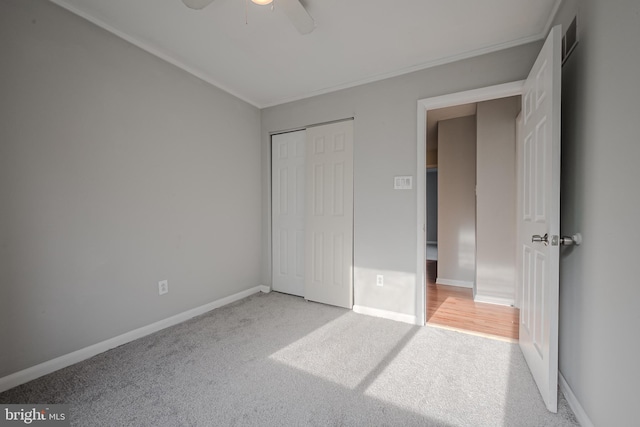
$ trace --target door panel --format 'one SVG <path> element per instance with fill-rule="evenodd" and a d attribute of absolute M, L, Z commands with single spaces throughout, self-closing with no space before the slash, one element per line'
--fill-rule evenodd
<path fill-rule="evenodd" d="M 306 131 L 300 131 L 272 136 L 272 234 L 273 238 L 272 263 L 272 284 L 273 290 L 300 296 L 304 296 L 304 259 L 305 249 L 304 244 L 305 154 Z"/>
<path fill-rule="evenodd" d="M 352 272 L 353 246 L 353 121 L 347 121 L 307 129 L 307 171 L 308 187 L 305 224 L 308 256 L 306 265 L 305 297 L 310 300 L 352 309 L 353 301 Z"/>
<path fill-rule="evenodd" d="M 520 328 L 520 346 L 547 407 L 551 412 L 557 412 L 558 342 L 559 254 L 558 238 L 560 231 L 559 197 L 560 193 L 560 91 L 561 65 L 560 52 L 561 32 L 560 27 L 554 27 L 549 35 L 525 83 L 522 108 L 523 116 L 518 138 L 518 238 L 520 275 L 519 282 L 521 302 Z M 548 235 L 548 245 L 543 242 L 532 242 L 532 235 L 544 236 Z"/>

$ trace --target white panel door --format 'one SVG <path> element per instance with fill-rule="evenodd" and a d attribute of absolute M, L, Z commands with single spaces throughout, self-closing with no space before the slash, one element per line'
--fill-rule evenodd
<path fill-rule="evenodd" d="M 557 412 L 559 276 L 560 190 L 560 150 L 561 30 L 559 26 L 552 29 L 526 81 L 522 101 L 522 125 L 519 132 L 518 149 L 518 221 L 519 281 L 521 302 L 519 336 L 520 346 L 547 407 L 551 412 Z"/>
<path fill-rule="evenodd" d="M 305 279 L 305 297 L 309 300 L 344 307 L 351 309 L 353 304 L 352 268 L 353 260 L 353 121 L 341 122 L 307 129 L 306 166 L 306 183 L 307 187 L 305 233 L 306 250 Z"/>
<path fill-rule="evenodd" d="M 304 259 L 305 253 L 304 234 L 305 172 L 305 154 L 306 134 L 305 130 L 272 136 L 272 283 L 272 290 L 300 296 L 304 296 Z"/>

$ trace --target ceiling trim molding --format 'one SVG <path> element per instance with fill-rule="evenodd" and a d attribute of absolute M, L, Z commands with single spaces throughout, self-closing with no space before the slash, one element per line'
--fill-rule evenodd
<path fill-rule="evenodd" d="M 543 32 L 536 35 L 508 42 L 492 45 L 484 48 L 469 51 L 432 61 L 430 61 L 391 72 L 376 75 L 346 83 L 330 87 L 309 92 L 302 96 L 296 97 L 284 98 L 276 102 L 264 104 L 259 108 L 266 108 L 313 97 L 374 82 L 383 80 L 442 65 L 459 61 L 510 48 L 519 46 L 544 39 Z"/>
<path fill-rule="evenodd" d="M 143 50 L 177 67 L 227 93 L 257 108 L 263 108 L 259 104 L 232 90 L 215 80 L 211 76 L 196 69 L 175 58 L 170 54 L 154 47 L 140 40 L 121 31 L 61 0 L 49 0 L 49 1 L 66 10 L 82 18 L 107 31 Z"/>
<path fill-rule="evenodd" d="M 541 40 L 545 38 L 548 33 L 563 0 L 556 0 L 553 8 L 542 32 L 536 35 L 507 42 L 495 44 L 484 48 L 467 51 L 462 53 L 415 65 L 398 70 L 374 75 L 364 78 L 308 92 L 303 95 L 283 98 L 273 102 L 260 103 L 240 94 L 221 83 L 208 74 L 188 65 L 171 54 L 155 47 L 112 26 L 84 12 L 62 0 L 48 0 L 58 6 L 82 18 L 147 52 L 177 67 L 227 93 L 259 109 L 267 108 L 334 92 L 407 74 L 446 64 L 487 54 Z"/>

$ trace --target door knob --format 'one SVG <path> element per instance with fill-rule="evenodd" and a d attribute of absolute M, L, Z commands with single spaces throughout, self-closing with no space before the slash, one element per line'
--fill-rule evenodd
<path fill-rule="evenodd" d="M 566 246 L 573 246 L 571 245 L 579 246 L 582 242 L 582 237 L 580 233 L 577 233 L 571 236 L 563 236 L 560 240 L 561 245 Z"/>
<path fill-rule="evenodd" d="M 532 238 L 532 243 L 537 242 L 541 242 L 545 244 L 546 247 L 549 243 L 548 237 L 548 233 L 544 233 L 546 234 L 543 236 L 537 235 L 533 235 Z"/>

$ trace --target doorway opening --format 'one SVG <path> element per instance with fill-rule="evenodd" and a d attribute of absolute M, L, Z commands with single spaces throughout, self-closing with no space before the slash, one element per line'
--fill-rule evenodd
<path fill-rule="evenodd" d="M 513 83 L 466 93 L 466 99 L 453 95 L 425 101 L 423 113 L 418 118 L 424 123 L 423 162 L 418 172 L 424 171 L 424 180 L 418 175 L 418 182 L 423 184 L 425 206 L 419 214 L 424 220 L 422 242 L 426 243 L 423 248 L 425 323 L 437 326 L 518 341 L 519 316 L 516 291 L 515 227 L 516 211 L 516 118 L 520 109 L 521 82 Z"/>
<path fill-rule="evenodd" d="M 514 96 L 427 111 L 427 180 L 426 184 L 427 216 L 427 323 L 511 339 L 517 340 L 519 311 L 515 306 L 515 225 L 516 190 L 515 185 L 516 144 L 515 121 L 520 109 L 520 96 Z M 434 255 L 432 238 L 442 237 L 439 257 Z M 434 186 L 434 171 L 439 169 L 441 177 Z M 440 211 L 440 215 L 434 215 L 434 210 Z M 495 243 L 497 235 L 502 237 Z"/>

